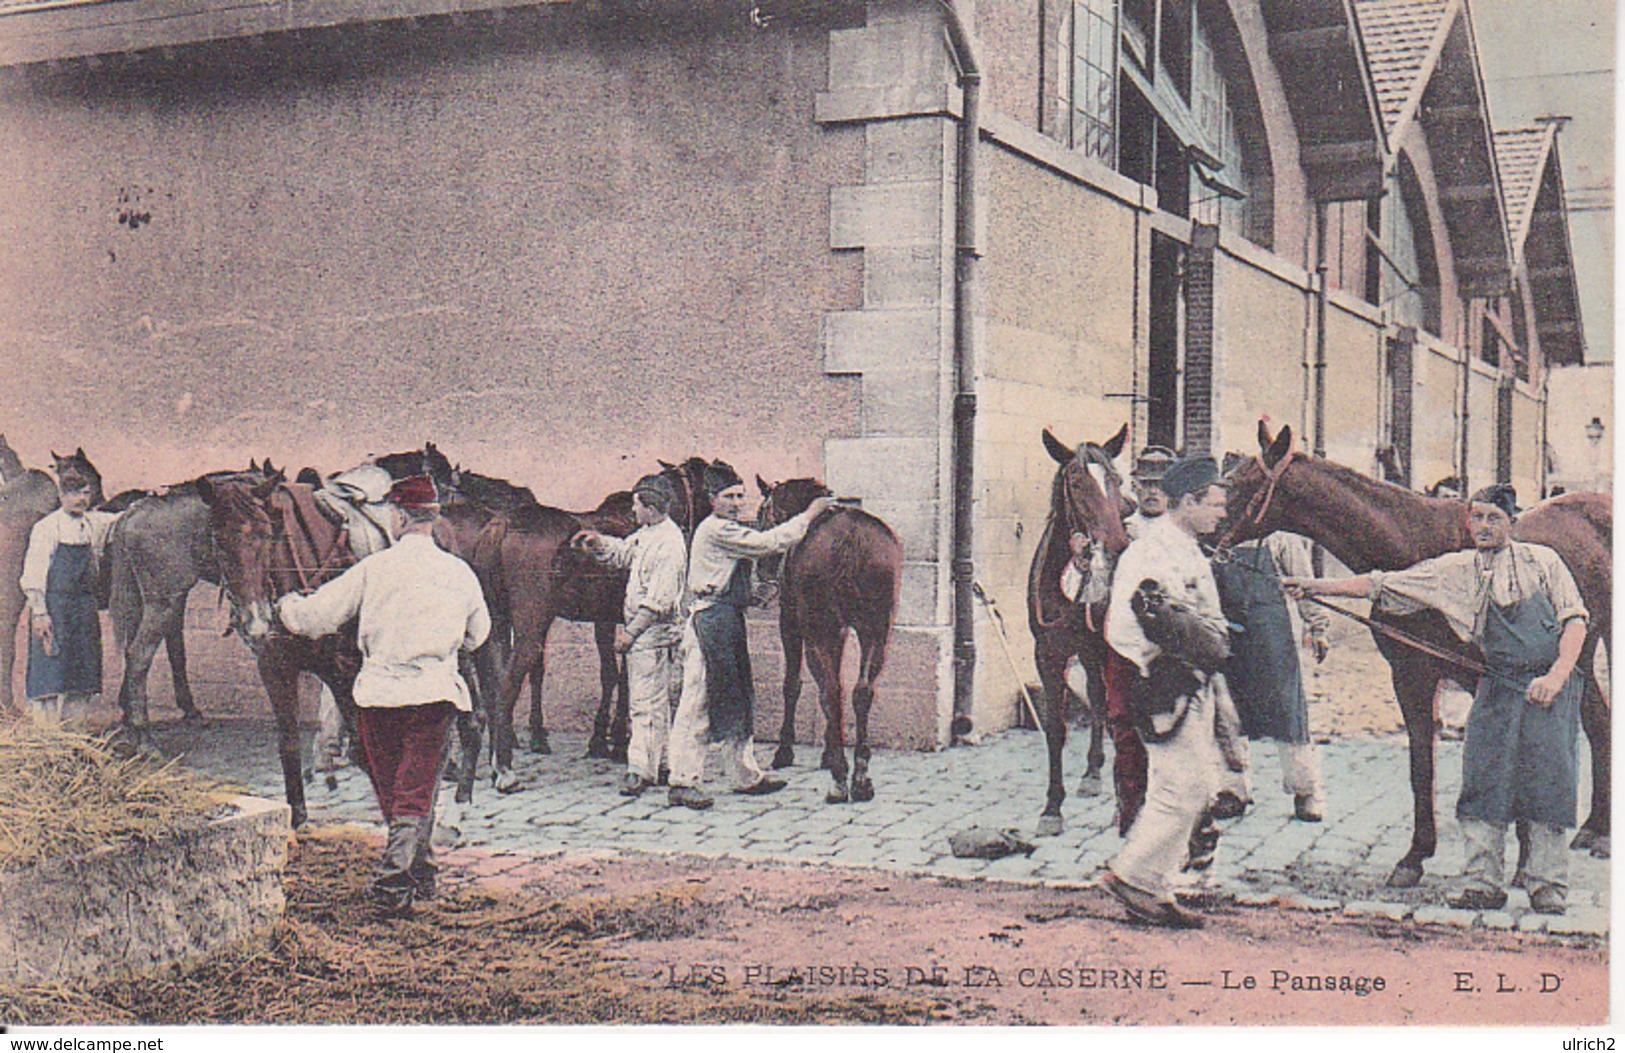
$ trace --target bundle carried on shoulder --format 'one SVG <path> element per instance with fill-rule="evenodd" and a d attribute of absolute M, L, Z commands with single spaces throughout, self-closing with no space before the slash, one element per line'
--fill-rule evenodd
<path fill-rule="evenodd" d="M 1150 663 L 1146 676 L 1136 678 L 1131 687 L 1129 702 L 1138 729 L 1146 741 L 1161 742 L 1176 734 L 1192 697 L 1230 656 L 1229 640 L 1224 628 L 1168 594 L 1159 582 L 1148 578 L 1139 583 L 1129 602 L 1132 610 L 1147 638 L 1163 652 Z"/>

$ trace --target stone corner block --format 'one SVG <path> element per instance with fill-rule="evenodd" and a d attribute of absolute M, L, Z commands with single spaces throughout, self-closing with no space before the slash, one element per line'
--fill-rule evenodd
<path fill-rule="evenodd" d="M 830 192 L 830 244 L 833 249 L 852 249 L 870 247 L 936 246 L 942 238 L 942 187 L 936 183 L 919 182 L 835 187 Z"/>
<path fill-rule="evenodd" d="M 935 373 L 942 338 L 939 312 L 933 308 L 828 312 L 822 317 L 820 337 L 823 349 L 825 372 L 832 374 L 860 374 L 879 369 Z"/>

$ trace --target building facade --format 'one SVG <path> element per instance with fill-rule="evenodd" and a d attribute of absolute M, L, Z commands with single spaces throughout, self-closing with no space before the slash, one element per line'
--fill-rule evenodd
<path fill-rule="evenodd" d="M 770 479 L 816 475 L 894 525 L 906 548 L 901 607 L 873 732 L 882 745 L 945 745 L 955 724 L 993 730 L 1016 721 L 1018 684 L 1034 678 L 1023 617 L 1026 568 L 1044 523 L 1053 466 L 1039 439 L 1045 426 L 1071 444 L 1131 427 L 1133 444 L 1250 451 L 1258 418 L 1293 424 L 1309 450 L 1416 487 L 1448 474 L 1544 486 L 1547 367 L 1584 359 L 1563 232 L 1556 125 L 1502 140 L 1490 131 L 1467 6 L 1457 0 L 884 0 L 515 3 L 509 0 L 196 4 L 119 3 L 0 4 L 0 223 L 13 260 L 0 278 L 0 423 L 24 454 L 83 444 L 115 487 L 165 482 L 258 456 L 335 468 L 432 439 L 471 468 L 525 482 L 550 504 L 584 507 L 652 467 L 655 457 L 719 456 Z M 779 671 L 764 620 L 760 735 L 776 717 Z M 973 586 L 1004 611 L 1012 665 Z M 588 666 L 554 665 L 559 680 L 595 684 Z"/>

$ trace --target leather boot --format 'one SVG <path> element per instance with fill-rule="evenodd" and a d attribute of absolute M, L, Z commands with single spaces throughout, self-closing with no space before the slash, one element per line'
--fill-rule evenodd
<path fill-rule="evenodd" d="M 418 835 L 418 846 L 409 871 L 417 899 L 425 901 L 433 900 L 438 894 L 437 880 L 438 868 L 433 861 L 433 853 L 432 839 L 434 827 L 434 816 L 432 810 L 430 814 L 421 819 Z"/>
<path fill-rule="evenodd" d="M 381 914 L 387 917 L 408 917 L 412 914 L 415 886 L 411 871 L 418 854 L 418 842 L 423 823 L 419 818 L 396 818 L 390 825 L 385 849 L 372 888 L 373 896 Z"/>

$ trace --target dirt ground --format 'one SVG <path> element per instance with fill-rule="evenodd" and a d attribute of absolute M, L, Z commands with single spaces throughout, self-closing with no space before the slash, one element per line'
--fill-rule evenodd
<path fill-rule="evenodd" d="M 1185 934 L 1136 927 L 1101 891 L 910 879 L 870 872 L 632 857 L 541 861 L 463 854 L 447 865 L 443 895 L 406 923 L 373 919 L 365 895 L 377 837 L 331 830 L 301 837 L 290 866 L 287 915 L 264 945 L 215 956 L 183 975 L 50 989 L 0 990 L 0 1020 L 22 1025 L 252 1023 L 582 1024 L 591 1023 L 1195 1024 L 1598 1024 L 1607 1018 L 1608 972 L 1603 941 L 1514 936 L 1211 903 L 1209 929 Z"/>

